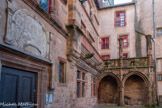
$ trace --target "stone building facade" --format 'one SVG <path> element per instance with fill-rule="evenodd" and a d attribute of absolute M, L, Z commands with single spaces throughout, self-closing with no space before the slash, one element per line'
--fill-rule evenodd
<path fill-rule="evenodd" d="M 160 6 L 160 1 L 156 1 L 153 4 L 153 0 L 146 1 L 142 0 L 134 0 L 131 2 L 112 6 L 104 7 L 100 6 L 98 13 L 99 17 L 100 29 L 99 33 L 100 35 L 99 47 L 99 52 L 103 59 L 109 59 L 106 68 L 106 72 L 109 71 L 116 75 L 112 80 L 114 80 L 116 76 L 119 78 L 122 84 L 121 85 L 117 83 L 118 81 L 116 80 L 116 88 L 122 86 L 122 89 L 119 89 L 119 91 L 124 93 L 123 96 L 120 96 L 121 100 L 114 98 L 107 99 L 101 98 L 101 103 L 106 101 L 104 100 L 109 100 L 108 104 L 109 103 L 118 103 L 122 104 L 123 103 L 128 105 L 133 104 L 146 104 L 150 103 L 151 104 L 154 100 L 155 104 L 157 99 L 161 104 L 161 77 L 160 66 L 161 68 L 160 61 L 160 46 L 159 41 L 160 43 L 161 29 L 161 21 L 159 20 L 161 16 L 159 12 L 161 10 Z M 145 85 L 145 89 L 148 87 L 147 94 L 144 89 L 139 87 L 144 87 L 140 81 L 140 76 L 145 82 L 145 78 L 147 80 L 149 85 Z M 130 58 L 135 59 L 136 63 L 134 62 L 138 68 L 133 69 L 129 66 L 132 62 L 128 62 Z M 111 90 L 116 91 L 109 88 L 113 83 L 107 84 L 107 88 L 104 89 L 107 94 L 112 94 Z M 155 68 L 157 71 L 158 89 L 156 89 L 156 85 Z M 155 11 L 155 33 L 154 31 L 153 12 L 153 8 Z M 118 38 L 123 38 L 122 46 L 122 50 L 118 50 L 121 48 Z M 102 48 L 105 38 L 107 41 L 108 45 Z M 157 68 L 154 67 L 154 62 L 155 58 L 154 54 L 156 55 L 157 63 L 156 61 Z M 122 55 L 123 61 L 119 61 L 115 63 L 116 59 L 120 58 Z M 148 99 L 149 98 L 153 101 L 148 103 L 143 101 Z M 154 53 L 154 39 L 156 42 L 156 50 Z M 104 82 L 101 83 L 101 88 L 107 82 L 103 79 Z M 132 75 L 136 75 L 138 76 L 129 76 L 130 72 L 134 71 Z M 141 62 L 146 60 L 147 64 Z M 138 65 L 143 67 L 142 69 L 138 67 Z M 103 77 L 104 78 L 109 76 L 110 78 L 111 74 L 107 76 Z M 128 78 L 126 82 L 125 83 L 125 78 Z M 149 94 L 150 91 L 154 95 Z M 145 76 L 138 75 L 143 74 Z M 159 96 L 156 98 L 156 94 Z M 155 34 L 155 40 L 154 37 L 154 32 Z M 138 71 L 136 74 L 136 69 Z M 155 4 L 155 7 L 152 6 Z M 139 58 L 140 60 L 136 60 Z M 119 65 L 121 62 L 121 66 Z M 125 86 L 129 85 L 129 87 Z M 101 96 L 102 98 L 102 93 Z"/>
<path fill-rule="evenodd" d="M 100 74 L 102 67 L 101 65 L 103 62 L 98 52 L 98 44 L 99 32 L 98 34 L 99 25 L 97 16 L 97 9 L 94 1 L 88 1 L 83 4 L 78 0 L 9 0 L 2 0 L 0 4 L 0 21 L 1 19 L 0 28 L 0 62 L 1 66 L 0 101 L 5 103 L 9 102 L 14 103 L 17 105 L 21 102 L 29 104 L 33 104 L 37 106 L 37 108 L 86 108 L 94 106 L 96 103 L 96 90 L 95 88 L 97 76 Z"/>
<path fill-rule="evenodd" d="M 156 104 L 155 97 L 151 94 L 155 94 L 155 83 L 152 56 L 151 38 L 147 38 L 143 37 L 136 39 L 139 34 L 135 33 L 134 27 L 135 23 L 135 3 L 130 3 L 125 5 L 112 7 L 113 6 L 102 9 L 95 7 L 98 3 L 97 1 L 89 0 L 82 2 L 79 0 L 1 0 L 0 7 L 0 88 L 0 102 L 9 102 L 18 104 L 20 103 L 33 104 L 38 108 L 91 108 L 95 105 L 100 103 L 124 105 L 151 105 L 153 100 Z M 151 0 L 147 3 L 140 1 L 137 1 L 137 23 L 138 29 L 145 31 L 152 35 L 150 31 L 152 30 L 151 13 L 149 13 L 145 21 L 141 15 L 147 10 L 147 5 L 151 5 Z M 125 11 L 124 27 L 113 27 L 119 25 L 117 21 L 114 26 L 115 12 L 121 14 Z M 160 9 L 158 4 L 156 7 L 157 11 L 157 28 L 159 34 L 161 21 L 159 16 L 161 7 Z M 158 66 L 157 70 L 161 75 L 160 56 L 160 51 L 158 50 Z M 125 38 L 118 40 L 119 36 L 127 36 L 126 48 L 122 48 Z M 104 42 L 110 41 L 109 46 L 106 42 L 102 49 L 103 39 L 104 38 Z M 104 60 L 102 58 L 107 58 L 109 54 L 110 61 Z M 149 27 L 144 24 L 146 23 L 150 23 Z M 161 82 L 159 80 L 159 91 Z M 160 39 L 157 40 L 160 44 Z M 160 50 L 160 47 L 156 48 Z M 124 59 L 123 57 L 129 57 Z M 143 6 L 144 3 L 145 9 Z"/>

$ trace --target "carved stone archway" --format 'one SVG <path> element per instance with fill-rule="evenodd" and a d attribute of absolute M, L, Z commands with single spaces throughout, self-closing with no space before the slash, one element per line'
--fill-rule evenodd
<path fill-rule="evenodd" d="M 98 79 L 96 88 L 98 99 L 98 103 L 107 104 L 119 104 L 119 89 L 120 91 L 119 87 L 121 86 L 121 82 L 119 78 L 114 73 L 110 72 L 106 72 L 102 74 L 101 75 Z"/>
<path fill-rule="evenodd" d="M 127 105 L 146 105 L 148 104 L 149 88 L 149 81 L 147 77 L 141 72 L 137 72 L 139 71 L 135 72 L 131 72 L 126 75 L 123 79 L 122 84 L 124 88 L 124 93 L 123 97 L 124 99 L 124 103 Z"/>

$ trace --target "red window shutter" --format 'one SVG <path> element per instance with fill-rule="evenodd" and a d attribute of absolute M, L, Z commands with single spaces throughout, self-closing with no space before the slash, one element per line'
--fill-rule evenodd
<path fill-rule="evenodd" d="M 101 56 L 103 60 L 105 60 L 105 56 Z"/>
<path fill-rule="evenodd" d="M 108 49 L 109 47 L 109 38 L 108 37 L 106 38 L 102 38 L 101 41 L 101 49 Z"/>
<path fill-rule="evenodd" d="M 110 55 L 105 55 L 100 57 L 104 58 L 103 59 L 103 60 L 107 60 L 110 59 Z"/>

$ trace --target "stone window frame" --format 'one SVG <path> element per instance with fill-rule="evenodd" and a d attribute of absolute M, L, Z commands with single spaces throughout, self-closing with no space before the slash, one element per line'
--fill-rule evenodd
<path fill-rule="evenodd" d="M 126 26 L 126 11 L 124 10 L 120 10 L 122 11 L 115 11 L 114 18 L 115 18 L 114 21 L 114 26 L 117 27 L 124 27 Z M 117 18 L 117 14 L 122 14 L 120 13 L 124 13 L 124 25 L 122 26 L 121 23 L 121 16 L 119 16 L 119 25 L 117 25 L 117 20 L 118 22 Z"/>
<path fill-rule="evenodd" d="M 101 47 L 102 51 L 104 49 L 109 49 L 110 44 L 109 37 L 102 37 L 101 40 Z M 106 48 L 106 43 L 103 48 L 103 41 L 104 39 L 108 40 L 108 46 Z"/>
<path fill-rule="evenodd" d="M 162 28 L 157 28 L 156 31 L 156 35 L 158 36 L 162 36 Z"/>
<path fill-rule="evenodd" d="M 58 57 L 59 61 L 58 66 L 58 83 L 61 84 L 66 84 L 67 83 L 66 72 L 66 66 L 67 60 L 62 57 Z M 63 65 L 63 70 L 62 68 L 63 72 L 63 76 L 61 76 L 62 81 L 60 81 L 60 74 L 59 76 L 60 72 L 60 63 L 64 64 Z"/>
<path fill-rule="evenodd" d="M 162 74 L 158 74 L 158 81 L 162 81 Z"/>
<path fill-rule="evenodd" d="M 96 96 L 96 78 L 93 76 L 91 76 L 91 95 L 92 97 Z"/>
<path fill-rule="evenodd" d="M 123 48 L 128 48 L 129 46 L 128 38 L 128 34 L 124 34 L 126 35 L 119 35 L 118 38 L 123 38 L 123 43 L 121 44 L 123 44 Z M 124 42 L 124 38 L 126 37 L 126 42 Z M 124 44 L 124 43 L 126 43 L 126 47 Z"/>
<path fill-rule="evenodd" d="M 86 82 L 87 84 L 86 77 L 86 72 L 80 69 L 77 69 L 77 80 L 76 87 L 77 85 L 76 90 L 76 97 L 78 98 L 82 98 L 86 97 Z M 78 77 L 78 73 L 79 71 L 79 75 Z M 84 77 L 83 79 L 83 75 L 84 73 Z M 79 86 L 78 88 L 78 84 L 79 82 Z M 83 89 L 83 85 L 84 83 L 84 87 Z M 84 93 L 83 91 L 84 88 Z M 78 93 L 79 93 L 79 94 L 78 95 Z"/>

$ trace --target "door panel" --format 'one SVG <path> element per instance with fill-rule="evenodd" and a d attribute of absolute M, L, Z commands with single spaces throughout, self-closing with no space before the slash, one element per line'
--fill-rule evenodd
<path fill-rule="evenodd" d="M 32 97 L 31 99 L 32 95 L 32 89 L 33 91 L 32 87 L 33 89 L 32 84 L 32 78 L 28 77 L 23 77 L 22 80 L 22 84 L 21 82 L 22 86 L 21 84 L 22 88 L 21 91 L 22 89 L 21 93 L 22 99 L 21 98 L 22 102 L 32 102 Z"/>
<path fill-rule="evenodd" d="M 12 103 L 16 102 L 17 92 L 17 82 L 18 84 L 17 80 L 18 82 L 18 76 L 7 74 L 3 76 L 5 77 L 4 83 L 4 86 L 5 84 L 3 91 L 3 101 L 6 102 L 12 102 Z"/>
<path fill-rule="evenodd" d="M 17 103 L 17 104 L 21 102 L 26 103 L 34 103 L 35 93 L 35 74 L 30 72 L 14 69 L 6 67 L 2 67 L 2 72 L 0 84 L 0 102 L 13 103 Z M 19 107 L 14 107 L 12 106 L 11 108 L 21 108 L 18 106 Z M 0 108 L 6 108 L 6 107 L 4 107 L 0 106 Z M 8 107 L 7 108 L 10 108 Z"/>

